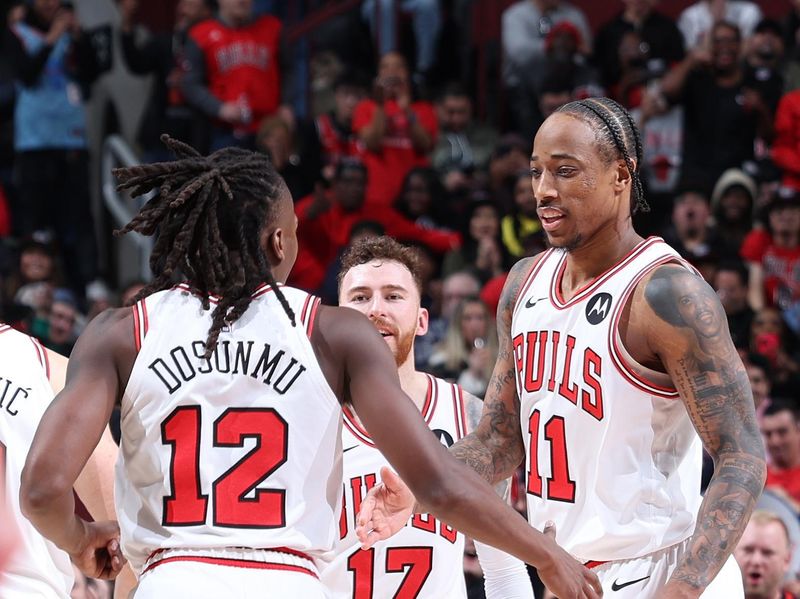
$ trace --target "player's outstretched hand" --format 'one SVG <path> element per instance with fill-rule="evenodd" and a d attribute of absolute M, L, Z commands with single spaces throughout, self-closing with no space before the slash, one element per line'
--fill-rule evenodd
<path fill-rule="evenodd" d="M 590 599 L 600 599 L 603 595 L 602 587 L 596 574 L 577 561 L 559 547 L 557 550 L 563 554 L 560 559 L 553 560 L 549 565 L 536 567 L 538 574 L 545 586 L 557 597 L 561 598 Z M 555 544 L 555 526 L 552 522 L 548 522 L 543 532 Z"/>
<path fill-rule="evenodd" d="M 126 562 L 122 554 L 119 541 L 120 533 L 118 523 L 110 520 L 102 522 L 84 522 L 84 536 L 77 551 L 70 555 L 76 566 L 86 575 L 93 578 L 112 579 L 116 577 Z"/>
<path fill-rule="evenodd" d="M 382 467 L 381 472 L 382 483 L 372 488 L 363 501 L 358 515 L 356 532 L 363 549 L 368 549 L 377 541 L 389 538 L 405 526 L 413 513 L 414 506 L 416 502 L 414 496 L 398 475 L 387 467 Z"/>

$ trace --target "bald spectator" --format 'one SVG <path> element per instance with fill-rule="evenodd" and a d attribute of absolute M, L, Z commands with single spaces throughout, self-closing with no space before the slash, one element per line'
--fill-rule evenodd
<path fill-rule="evenodd" d="M 790 570 L 790 561 L 792 549 L 786 524 L 776 515 L 766 511 L 759 510 L 754 512 L 734 552 L 735 557 L 742 571 L 745 594 L 745 599 L 795 599 L 794 595 L 783 591 L 784 581 Z"/>

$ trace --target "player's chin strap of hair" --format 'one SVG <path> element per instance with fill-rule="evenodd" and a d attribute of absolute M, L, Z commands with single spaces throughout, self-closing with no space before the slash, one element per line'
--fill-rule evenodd
<path fill-rule="evenodd" d="M 635 207 L 644 212 L 649 212 L 650 207 L 645 200 L 637 162 L 637 168 L 634 168 L 633 163 L 626 148 L 624 132 L 616 122 L 612 122 L 604 112 L 598 109 L 593 102 L 586 100 L 580 100 L 577 103 L 594 113 L 607 127 L 624 159 L 632 181 L 632 190 L 634 194 Z M 636 133 L 632 119 L 628 118 L 629 124 L 631 128 L 632 135 L 636 136 Z M 625 109 L 620 105 L 612 100 L 620 109 L 625 115 Z"/>

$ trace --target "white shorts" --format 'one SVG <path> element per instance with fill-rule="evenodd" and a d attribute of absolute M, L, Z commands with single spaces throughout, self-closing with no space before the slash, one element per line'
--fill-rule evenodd
<path fill-rule="evenodd" d="M 646 556 L 629 560 L 605 562 L 592 568 L 600 579 L 604 592 L 604 596 L 614 599 L 649 599 L 656 596 L 657 592 L 664 586 L 677 565 L 688 543 L 688 539 L 683 542 Z M 719 573 L 702 594 L 700 599 L 744 599 L 743 585 L 741 572 L 733 556 L 730 556 Z"/>
<path fill-rule="evenodd" d="M 168 597 L 190 597 L 194 599 L 217 599 L 227 597 L 239 599 L 282 599 L 287 598 L 328 599 L 328 594 L 319 580 L 316 565 L 309 559 L 279 551 L 256 549 L 224 548 L 208 550 L 166 550 L 148 560 L 133 595 L 133 599 L 152 599 Z"/>

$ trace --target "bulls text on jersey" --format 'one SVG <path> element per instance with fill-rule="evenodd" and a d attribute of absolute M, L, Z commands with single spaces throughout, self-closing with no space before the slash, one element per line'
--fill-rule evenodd
<path fill-rule="evenodd" d="M 290 356 L 282 349 L 274 353 L 269 343 L 260 343 L 257 347 L 254 341 L 222 341 L 217 344 L 210 358 L 203 358 L 206 347 L 205 341 L 195 340 L 187 347 L 179 345 L 169 350 L 168 355 L 154 359 L 148 367 L 160 380 L 169 393 L 173 394 L 186 382 L 197 376 L 213 372 L 245 375 L 255 379 L 261 379 L 264 384 L 272 387 L 278 394 L 284 395 L 307 369 L 297 358 Z"/>
<path fill-rule="evenodd" d="M 602 357 L 588 346 L 580 356 L 573 355 L 576 341 L 574 336 L 553 330 L 543 330 L 517 334 L 513 340 L 513 344 L 519 390 L 530 393 L 538 392 L 546 383 L 548 391 L 555 392 L 560 396 L 578 406 L 598 420 L 603 419 L 603 394 L 601 382 Z M 564 351 L 564 360 L 561 368 L 557 369 L 558 355 Z"/>

